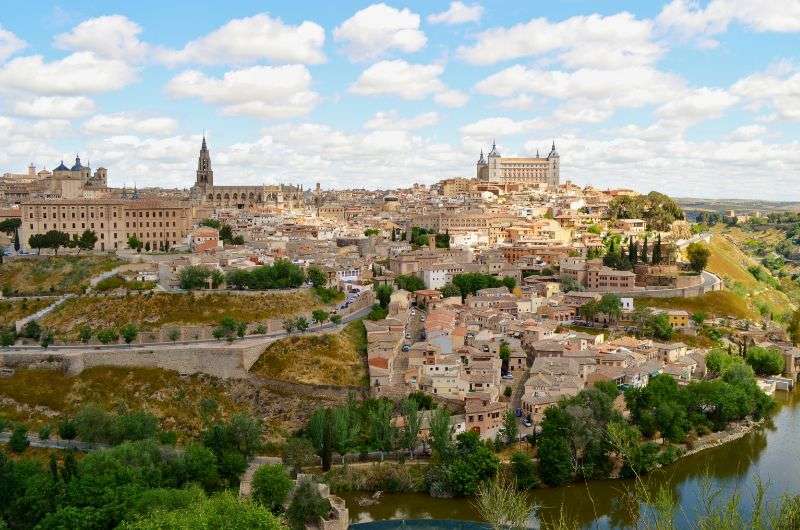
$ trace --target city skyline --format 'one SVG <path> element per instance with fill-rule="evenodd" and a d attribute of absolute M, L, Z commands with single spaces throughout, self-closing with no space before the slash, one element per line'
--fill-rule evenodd
<path fill-rule="evenodd" d="M 322 3 L 264 5 L 252 2 L 228 2 L 225 12 L 198 4 L 96 7 L 87 2 L 28 4 L 14 1 L 0 21 L 0 136 L 6 146 L 0 157 L 2 170 L 21 172 L 31 162 L 50 169 L 79 153 L 82 159 L 109 169 L 109 185 L 190 187 L 195 179 L 197 146 L 206 132 L 218 181 L 233 185 L 290 182 L 307 186 L 389 188 L 459 176 L 473 177 L 479 153 L 495 140 L 504 156 L 532 156 L 555 141 L 561 154 L 561 179 L 587 185 L 661 191 L 678 196 L 798 200 L 800 179 L 800 73 L 796 45 L 800 22 L 799 3 L 720 0 L 698 3 L 676 0 L 662 4 L 594 2 L 524 5 L 511 2 L 345 2 L 326 10 Z"/>

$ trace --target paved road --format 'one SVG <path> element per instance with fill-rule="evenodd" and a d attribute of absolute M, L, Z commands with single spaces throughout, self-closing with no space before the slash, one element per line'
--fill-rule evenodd
<path fill-rule="evenodd" d="M 92 345 L 79 344 L 75 345 L 62 345 L 51 347 L 46 350 L 37 345 L 18 345 L 7 348 L 0 348 L 0 353 L 8 352 L 19 353 L 40 353 L 44 351 L 55 354 L 91 350 L 101 350 L 142 351 L 146 352 L 156 347 L 163 349 L 182 349 L 200 347 L 220 347 L 229 346 L 237 348 L 261 344 L 265 346 L 277 340 L 289 336 L 284 330 L 263 335 L 250 336 L 228 343 L 214 339 L 193 341 L 159 342 L 131 345 L 124 344 Z M 342 318 L 342 324 L 337 326 L 330 322 L 317 326 L 310 327 L 304 334 L 325 334 L 339 331 L 349 322 L 365 317 L 372 308 L 367 307 Z"/>

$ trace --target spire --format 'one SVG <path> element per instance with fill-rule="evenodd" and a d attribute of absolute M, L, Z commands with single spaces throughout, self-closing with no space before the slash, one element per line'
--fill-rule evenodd
<path fill-rule="evenodd" d="M 207 150 L 207 147 L 205 133 L 203 135 L 202 141 L 201 150 Z"/>
<path fill-rule="evenodd" d="M 537 147 L 536 154 L 536 158 L 540 158 L 540 154 L 538 149 Z"/>

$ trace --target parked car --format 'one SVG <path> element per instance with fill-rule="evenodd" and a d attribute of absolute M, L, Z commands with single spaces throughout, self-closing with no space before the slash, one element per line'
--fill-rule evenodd
<path fill-rule="evenodd" d="M 402 347 L 402 351 L 405 352 L 406 352 L 410 351 L 410 345 L 406 344 L 405 343 Z"/>
<path fill-rule="evenodd" d="M 525 427 L 529 427 L 528 428 L 532 427 L 532 422 L 526 419 L 524 422 Z"/>
<path fill-rule="evenodd" d="M 513 380 L 513 374 L 507 373 L 501 376 L 502 379 L 507 380 Z"/>

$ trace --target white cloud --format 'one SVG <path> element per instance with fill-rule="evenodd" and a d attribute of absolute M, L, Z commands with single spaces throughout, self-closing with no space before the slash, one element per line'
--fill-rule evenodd
<path fill-rule="evenodd" d="M 96 93 L 120 89 L 136 80 L 136 71 L 124 62 L 116 59 L 103 59 L 90 52 L 76 52 L 62 59 L 46 63 L 41 55 L 37 55 L 14 58 L 0 68 L 0 87 L 8 89 L 27 91 L 40 94 L 66 95 L 77 94 Z"/>
<path fill-rule="evenodd" d="M 148 54 L 149 46 L 138 39 L 142 29 L 139 25 L 122 15 L 111 15 L 93 18 L 80 23 L 69 32 L 57 35 L 54 40 L 55 46 L 61 49 L 76 51 L 89 51 L 100 57 L 136 62 L 143 61 Z"/>
<path fill-rule="evenodd" d="M 506 117 L 495 117 L 482 119 L 476 122 L 465 125 L 460 128 L 461 134 L 468 137 L 483 139 L 519 134 L 547 127 L 548 123 L 540 119 L 520 120 L 516 120 Z"/>
<path fill-rule="evenodd" d="M 717 43 L 711 36 L 725 32 L 731 23 L 738 23 L 749 29 L 760 32 L 800 32 L 800 3 L 795 0 L 771 0 L 767 2 L 755 2 L 751 0 L 712 0 L 702 7 L 696 1 L 674 0 L 663 8 L 656 19 L 660 31 L 667 33 L 671 32 L 684 39 L 698 38 L 698 44 L 702 47 L 714 47 Z"/>
<path fill-rule="evenodd" d="M 730 141 L 747 141 L 762 137 L 767 133 L 766 127 L 756 124 L 749 125 L 741 126 L 733 130 L 726 138 Z"/>
<path fill-rule="evenodd" d="M 498 104 L 502 108 L 521 110 L 527 110 L 532 108 L 534 104 L 534 99 L 530 96 L 526 94 L 517 94 L 519 95 L 501 100 Z"/>
<path fill-rule="evenodd" d="M 415 52 L 423 48 L 428 40 L 425 35 L 420 29 L 420 16 L 406 8 L 399 10 L 382 3 L 372 5 L 357 12 L 350 18 L 334 29 L 334 40 L 344 44 L 346 52 L 351 59 L 357 61 L 366 60 L 378 57 L 391 50 L 396 50 L 407 53 Z"/>
<path fill-rule="evenodd" d="M 435 112 L 430 112 L 424 113 L 408 118 L 401 118 L 396 111 L 388 111 L 386 112 L 378 112 L 364 124 L 364 128 L 371 130 L 412 130 L 429 127 L 435 125 L 439 122 L 439 115 Z"/>
<path fill-rule="evenodd" d="M 325 30 L 315 22 L 305 21 L 297 26 L 288 25 L 278 18 L 274 18 L 264 12 L 253 16 L 232 20 L 204 37 L 189 42 L 180 50 L 162 50 L 158 57 L 169 65 L 188 62 L 203 64 L 239 64 L 267 60 L 278 63 L 293 63 L 316 64 L 326 61 L 323 49 L 325 38 Z"/>
<path fill-rule="evenodd" d="M 0 62 L 4 61 L 9 57 L 26 46 L 26 42 L 19 38 L 13 33 L 5 29 L 0 24 Z"/>
<path fill-rule="evenodd" d="M 284 66 L 257 66 L 226 72 L 222 78 L 210 77 L 201 72 L 193 70 L 185 71 L 170 80 L 167 86 L 167 92 L 175 97 L 189 97 L 198 98 L 207 103 L 220 105 L 224 114 L 252 116 L 267 118 L 283 118 L 303 115 L 309 113 L 321 99 L 318 94 L 310 90 L 311 74 L 304 65 L 286 65 Z"/>
<path fill-rule="evenodd" d="M 174 133 L 177 127 L 176 120 L 166 117 L 141 117 L 134 113 L 123 112 L 112 114 L 98 114 L 83 123 L 82 130 L 86 133 L 92 135 L 121 135 L 135 133 L 160 136 Z"/>
<path fill-rule="evenodd" d="M 440 64 L 414 64 L 401 60 L 385 60 L 374 64 L 362 72 L 358 79 L 350 88 L 351 92 L 362 95 L 395 95 L 407 100 L 419 100 L 429 96 L 434 96 L 437 103 L 450 107 L 463 106 L 469 97 L 458 91 L 449 89 L 439 78 L 445 68 Z"/>
<path fill-rule="evenodd" d="M 784 62 L 775 65 L 766 71 L 752 74 L 736 82 L 731 88 L 731 92 L 744 98 L 751 102 L 751 108 L 756 111 L 765 105 L 776 112 L 778 118 L 789 120 L 800 120 L 800 72 L 790 64 Z"/>
<path fill-rule="evenodd" d="M 739 101 L 738 97 L 722 89 L 702 87 L 680 94 L 676 94 L 674 99 L 659 107 L 655 112 L 656 116 L 667 121 L 689 124 L 711 118 L 717 118 Z"/>
<path fill-rule="evenodd" d="M 90 98 L 79 96 L 72 97 L 52 96 L 42 96 L 31 99 L 16 101 L 13 106 L 13 111 L 16 115 L 40 118 L 75 118 L 84 116 L 94 111 L 94 103 Z"/>
<path fill-rule="evenodd" d="M 570 72 L 555 70 L 544 70 L 515 65 L 494 74 L 476 84 L 476 90 L 481 93 L 504 98 L 534 94 L 550 98 L 570 101 L 567 116 L 581 109 L 589 109 L 592 113 L 603 112 L 607 114 L 614 109 L 628 107 L 632 108 L 669 101 L 675 93 L 684 90 L 684 83 L 679 77 L 645 66 L 633 66 L 616 70 L 609 70 L 585 68 Z"/>
<path fill-rule="evenodd" d="M 447 10 L 442 12 L 432 14 L 427 17 L 428 22 L 432 24 L 446 24 L 451 25 L 460 24 L 468 22 L 476 22 L 480 20 L 483 13 L 483 7 L 478 4 L 467 5 L 459 1 L 452 1 Z"/>
<path fill-rule="evenodd" d="M 663 52 L 663 48 L 652 40 L 653 23 L 648 20 L 639 20 L 629 13 L 625 12 L 609 16 L 593 15 L 572 17 L 563 21 L 554 23 L 544 18 L 539 18 L 507 28 L 501 27 L 492 28 L 478 34 L 474 45 L 458 47 L 458 55 L 469 63 L 480 65 L 486 65 L 514 59 L 555 53 L 560 61 L 570 68 L 588 67 L 595 68 L 622 68 L 653 63 Z"/>
<path fill-rule="evenodd" d="M 456 108 L 464 106 L 469 99 L 468 95 L 461 91 L 449 89 L 436 94 L 433 99 L 442 106 Z"/>

